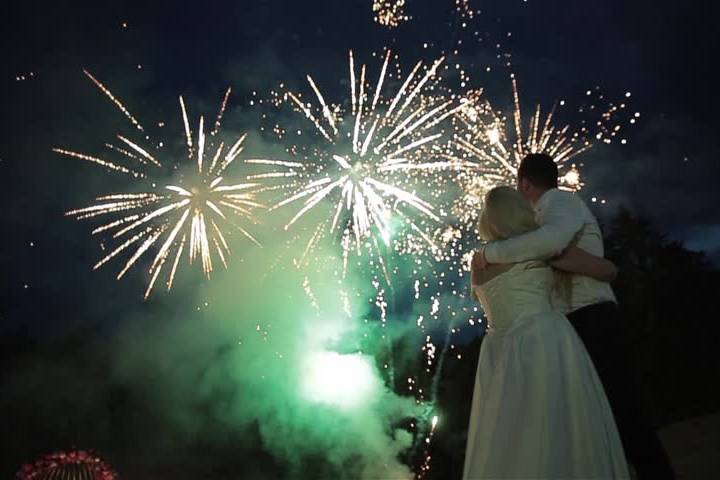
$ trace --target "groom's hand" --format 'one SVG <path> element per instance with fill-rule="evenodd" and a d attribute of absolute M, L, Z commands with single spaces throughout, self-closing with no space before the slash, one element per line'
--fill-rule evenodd
<path fill-rule="evenodd" d="M 486 259 L 484 247 L 479 248 L 481 249 L 475 251 L 473 255 L 472 262 L 472 268 L 477 271 L 484 270 L 489 265 Z"/>

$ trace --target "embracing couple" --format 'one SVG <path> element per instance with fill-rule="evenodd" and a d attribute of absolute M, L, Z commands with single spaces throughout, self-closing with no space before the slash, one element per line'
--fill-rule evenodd
<path fill-rule="evenodd" d="M 488 242 L 474 254 L 472 265 L 472 293 L 482 304 L 488 320 L 488 332 L 482 343 L 475 383 L 464 467 L 464 479 L 597 479 L 630 478 L 626 456 L 640 479 L 660 480 L 674 477 L 669 462 L 653 429 L 645 422 L 639 409 L 632 384 L 629 345 L 625 339 L 616 300 L 609 282 L 616 276 L 616 267 L 603 257 L 603 241 L 598 223 L 584 202 L 574 194 L 558 190 L 558 169 L 551 156 L 533 153 L 524 158 L 518 170 L 517 189 L 502 186 L 488 192 L 479 225 L 480 236 Z"/>

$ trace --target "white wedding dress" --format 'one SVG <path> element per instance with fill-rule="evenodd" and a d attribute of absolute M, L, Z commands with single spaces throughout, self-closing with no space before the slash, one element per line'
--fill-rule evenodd
<path fill-rule="evenodd" d="M 524 262 L 515 265 L 482 285 L 472 287 L 485 309 L 490 327 L 481 347 L 472 403 L 463 479 L 469 480 L 482 479 L 603 479 L 630 478 L 622 446 L 611 411 L 600 381 L 582 342 L 565 316 L 553 310 L 550 304 L 550 295 L 555 275 L 550 268 L 539 262 Z"/>

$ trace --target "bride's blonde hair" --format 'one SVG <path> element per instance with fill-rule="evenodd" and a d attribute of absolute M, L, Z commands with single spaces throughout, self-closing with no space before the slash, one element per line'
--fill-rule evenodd
<path fill-rule="evenodd" d="M 484 207 L 480 217 L 478 230 L 482 239 L 489 241 L 496 241 L 514 237 L 539 228 L 539 224 L 535 221 L 535 212 L 531 206 L 518 190 L 507 186 L 500 186 L 492 189 L 485 195 Z M 561 299 L 569 305 L 572 293 L 572 275 L 554 270 L 555 280 L 553 287 Z"/>
<path fill-rule="evenodd" d="M 484 207 L 480 217 L 478 230 L 482 239 L 489 241 L 495 241 L 509 238 L 537 229 L 539 226 L 535 219 L 535 213 L 529 203 L 520 192 L 510 186 L 500 186 L 492 189 L 486 194 L 484 201 Z"/>

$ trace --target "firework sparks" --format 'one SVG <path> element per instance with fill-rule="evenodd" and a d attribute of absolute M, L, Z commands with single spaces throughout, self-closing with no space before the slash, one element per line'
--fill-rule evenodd
<path fill-rule="evenodd" d="M 313 77 L 307 77 L 317 103 L 305 102 L 299 94 L 289 91 L 282 97 L 312 124 L 317 135 L 326 141 L 327 148 L 313 150 L 300 161 L 247 160 L 248 162 L 273 167 L 274 171 L 256 175 L 250 179 L 279 180 L 285 182 L 281 187 L 289 193 L 270 210 L 301 202 L 301 206 L 284 228 L 289 228 L 309 212 L 326 201 L 332 202 L 331 215 L 314 231 L 308 249 L 327 233 L 340 232 L 345 253 L 354 245 L 358 251 L 364 245 L 369 245 L 371 250 L 379 251 L 382 245 L 391 249 L 398 249 L 392 237 L 401 228 L 432 245 L 432 241 L 425 228 L 427 220 L 438 221 L 440 217 L 433 204 L 415 191 L 426 186 L 422 182 L 437 171 L 457 169 L 463 162 L 445 159 L 442 154 L 445 147 L 440 141 L 445 135 L 440 126 L 442 122 L 461 110 L 466 100 L 457 96 L 428 95 L 439 80 L 438 70 L 443 63 L 443 57 L 426 66 L 420 61 L 403 80 L 402 85 L 394 96 L 385 96 L 383 91 L 389 77 L 391 53 L 387 51 L 375 87 L 368 81 L 367 67 L 363 64 L 358 71 L 351 51 L 349 56 L 350 100 L 345 111 L 341 105 L 328 105 Z M 289 151 L 294 152 L 301 149 L 294 145 Z"/>
<path fill-rule="evenodd" d="M 82 450 L 76 450 L 67 452 L 59 452 L 47 455 L 38 460 L 33 464 L 24 465 L 15 478 L 19 480 L 41 480 L 54 478 L 72 480 L 88 479 L 107 480 L 114 480 L 118 477 L 116 472 L 100 458 L 89 452 Z"/>
<path fill-rule="evenodd" d="M 397 27 L 404 22 L 410 20 L 410 17 L 404 13 L 405 4 L 405 0 L 373 0 L 372 5 L 372 9 L 374 13 L 374 20 L 381 25 L 391 28 Z"/>
<path fill-rule="evenodd" d="M 455 8 L 462 18 L 469 18 L 471 19 L 475 17 L 477 13 L 473 8 L 469 0 L 455 0 Z"/>
<path fill-rule="evenodd" d="M 405 13 L 406 0 L 372 0 L 372 10 L 374 14 L 374 21 L 386 27 L 391 28 L 397 27 L 401 24 L 413 18 Z M 462 18 L 474 18 L 477 13 L 472 7 L 469 0 L 455 0 L 455 10 L 460 14 Z"/>
<path fill-rule="evenodd" d="M 416 475 L 416 479 L 422 479 L 426 477 L 430 470 L 431 466 L 432 455 L 431 454 L 430 447 L 439 419 L 435 414 L 430 422 L 430 428 L 428 433 L 425 438 L 424 459 L 423 463 L 420 467 L 420 472 Z"/>
<path fill-rule="evenodd" d="M 255 183 L 226 183 L 225 178 L 226 171 L 242 152 L 246 134 L 241 135 L 228 149 L 223 142 L 214 144 L 206 138 L 204 117 L 200 117 L 195 140 L 192 133 L 184 100 L 179 97 L 189 160 L 196 165 L 195 171 L 182 175 L 178 182 L 168 183 L 163 179 L 152 183 L 153 191 L 138 193 L 121 193 L 99 196 L 91 206 L 69 211 L 66 215 L 82 220 L 100 218 L 108 220 L 93 230 L 93 234 L 109 234 L 117 244 L 93 268 L 99 268 L 121 254 L 133 251 L 118 275 L 119 280 L 147 252 L 154 248 L 156 252 L 149 269 L 150 279 L 144 297 L 149 296 L 166 263 L 170 265 L 166 286 L 171 290 L 181 257 L 186 254 L 191 264 L 199 259 L 205 274 L 209 276 L 214 267 L 214 256 L 226 267 L 230 250 L 227 239 L 228 231 L 236 230 L 253 243 L 260 245 L 252 234 L 235 220 L 256 222 L 252 211 L 263 206 L 256 200 L 259 185 Z M 121 162 L 59 148 L 52 149 L 57 153 L 95 163 L 111 171 L 126 174 L 139 181 L 160 176 L 165 163 L 157 159 L 159 148 L 141 146 L 139 142 L 117 135 L 122 147 L 112 144 L 106 146 L 115 154 L 120 154 Z M 84 72 L 140 132 L 144 132 L 143 127 L 120 101 L 88 71 Z M 210 136 L 215 137 L 219 130 L 230 92 L 228 88 Z M 172 168 L 177 169 L 177 162 L 173 162 Z"/>

